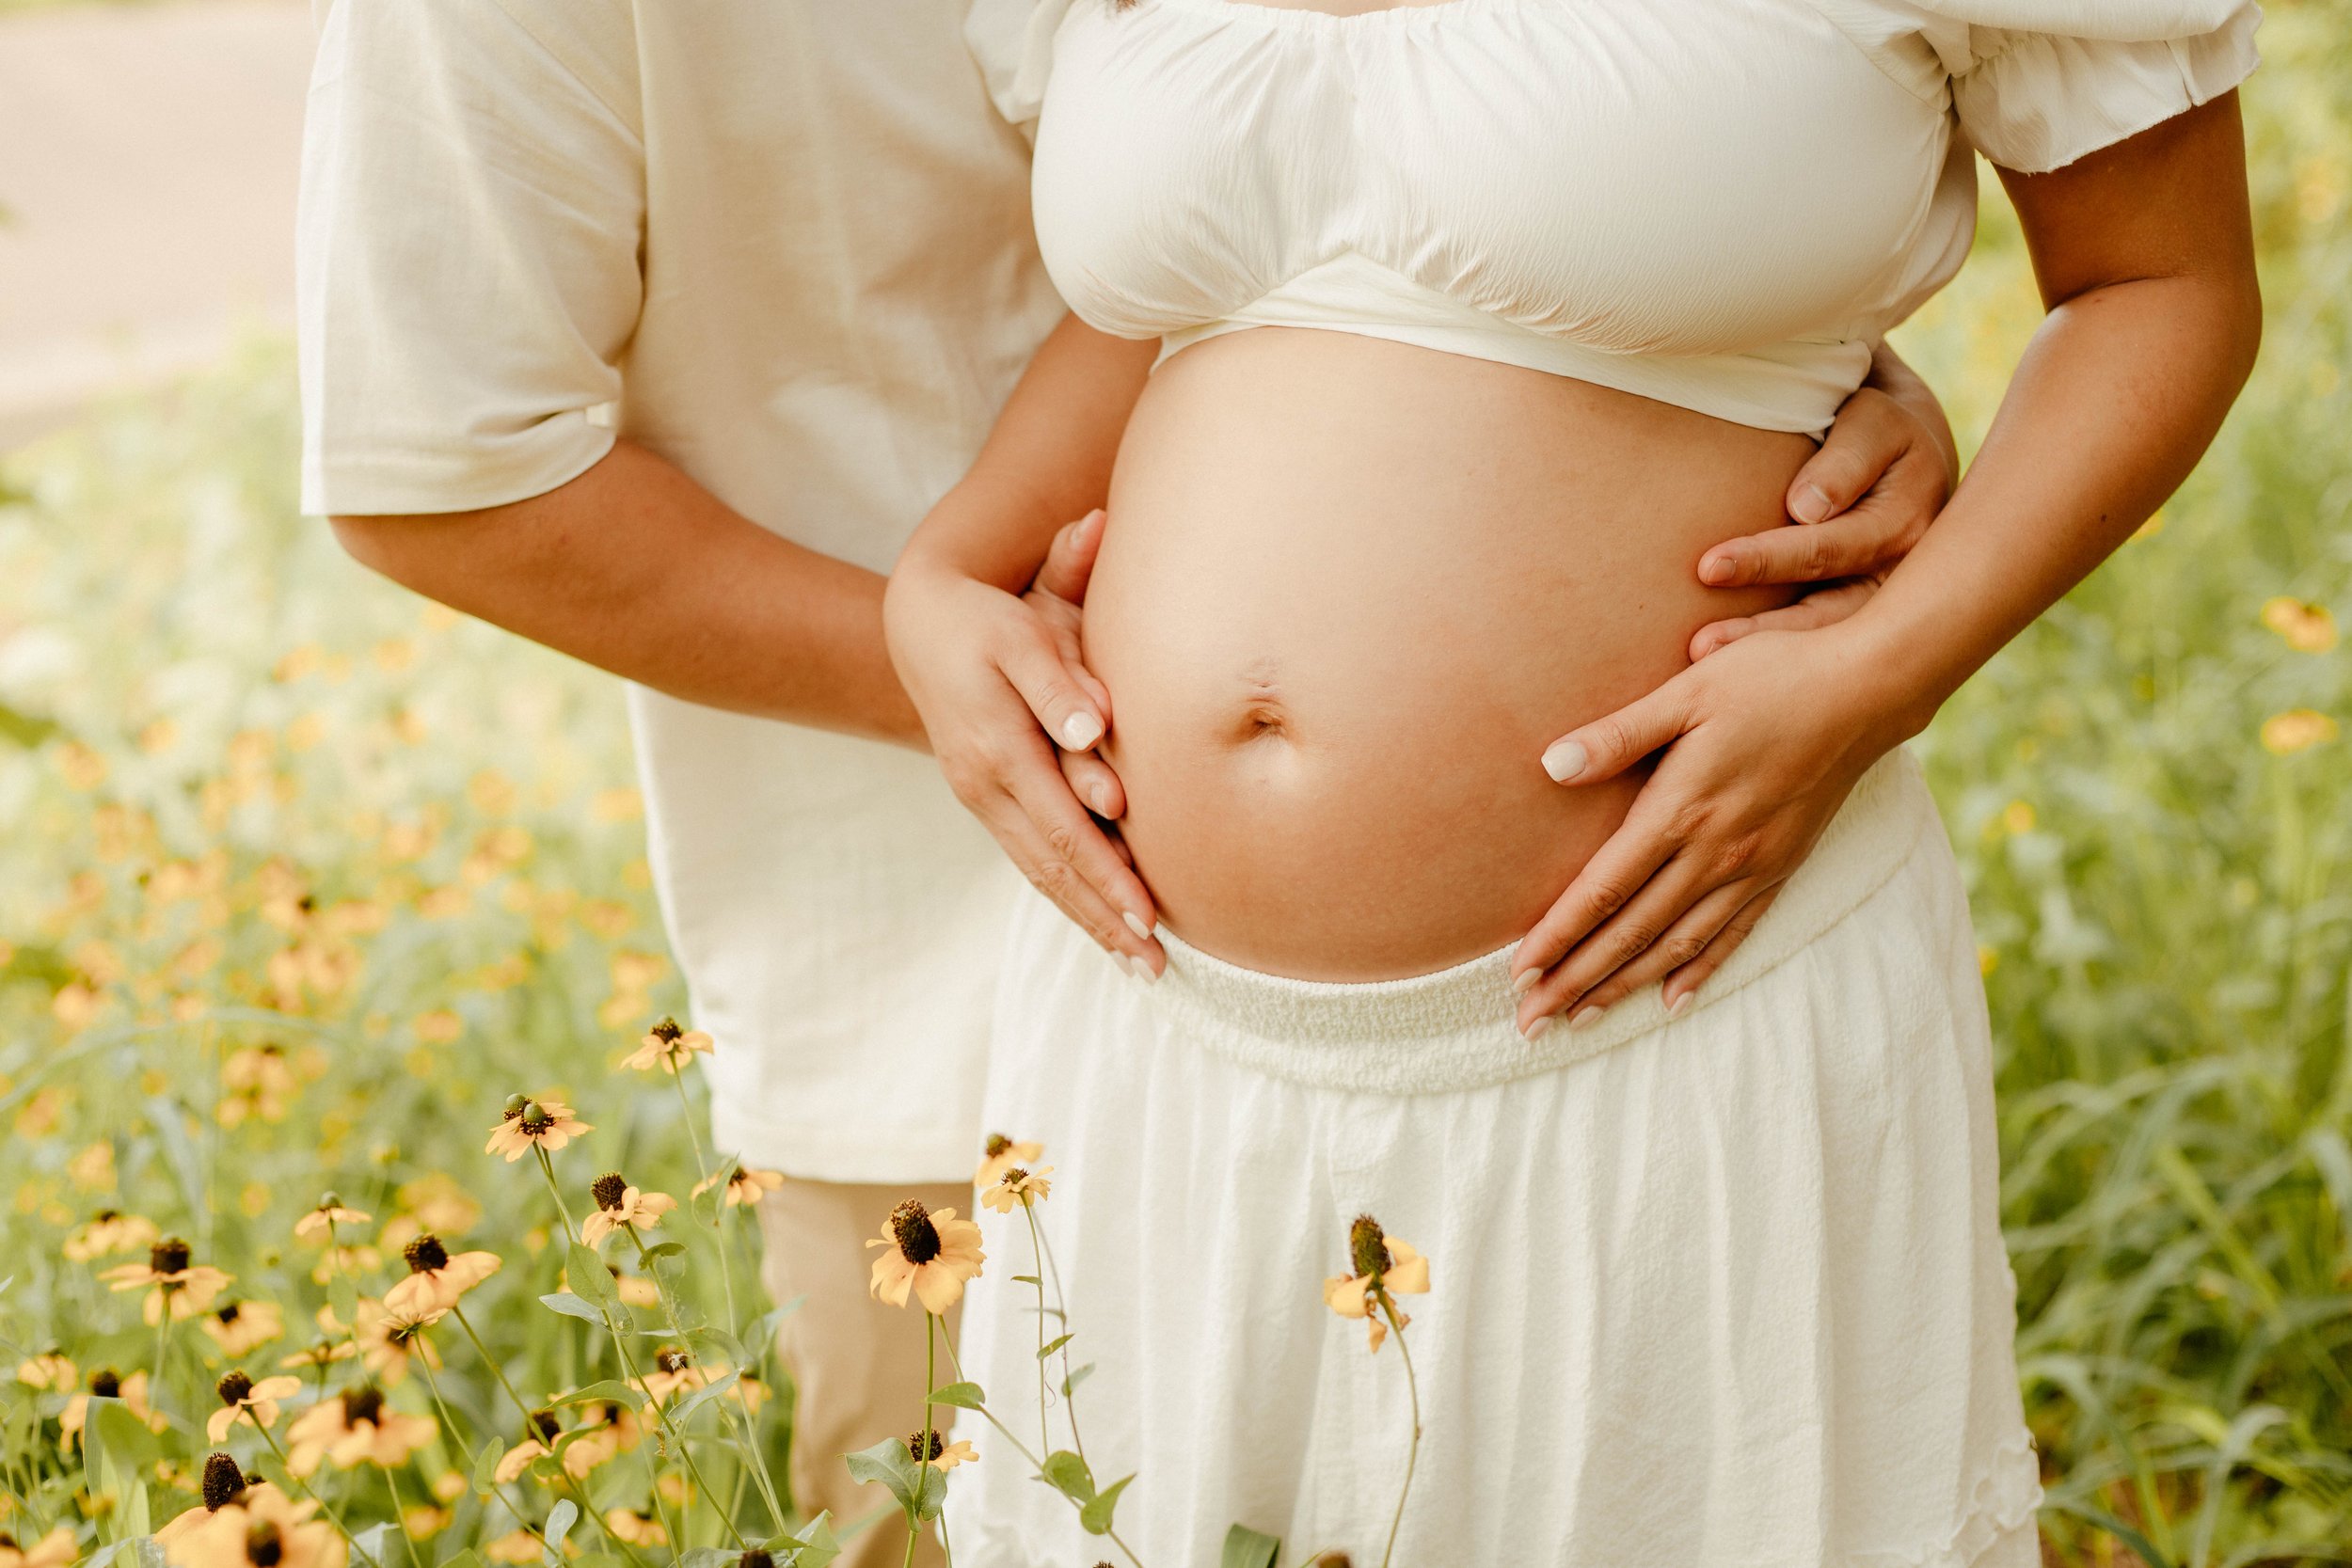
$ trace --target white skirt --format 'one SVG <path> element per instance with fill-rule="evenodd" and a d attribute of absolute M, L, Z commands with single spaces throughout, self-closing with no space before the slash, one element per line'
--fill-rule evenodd
<path fill-rule="evenodd" d="M 1213 1568 L 1232 1522 L 1284 1538 L 1286 1566 L 1332 1548 L 1377 1565 L 1406 1467 L 1410 1418 L 1402 1358 L 1323 1305 L 1323 1279 L 1344 1273 L 1349 1223 L 1365 1212 L 1431 1260 L 1430 1292 L 1405 1298 L 1425 1433 L 1394 1561 L 1414 1568 L 2034 1568 L 2040 1485 L 2013 1365 L 2014 1281 L 2001 1243 L 1989 1031 L 1973 934 L 1950 848 L 1915 761 L 1899 751 L 1871 770 L 1759 927 L 1679 1021 L 1666 1022 L 1654 989 L 1617 1006 L 1592 1028 L 1524 1041 L 1513 1028 L 1506 950 L 1422 978 L 1370 984 L 1307 983 L 1238 969 L 1171 939 L 1160 984 L 1134 982 L 1041 898 L 1010 928 L 986 1097 L 991 1128 L 1044 1145 L 1054 1190 L 1038 1212 L 1066 1290 L 1083 1450 L 1100 1484 L 1134 1473 L 1115 1523 L 1147 1568 Z M 991 1429 L 968 1413 L 955 1429 L 981 1456 L 955 1476 L 946 1520 L 964 1568 L 1076 1568 L 1120 1557 Z M 967 1295 L 961 1366 L 1027 1447 L 1038 1444 L 1037 1322 L 1030 1236 L 1020 1213 L 985 1219 L 988 1275 Z M 1054 1447 L 1075 1446 L 1058 1393 L 1046 1416 Z"/>

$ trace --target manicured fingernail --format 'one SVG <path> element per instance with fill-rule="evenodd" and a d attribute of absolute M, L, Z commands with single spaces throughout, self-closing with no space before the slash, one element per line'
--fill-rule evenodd
<path fill-rule="evenodd" d="M 1790 514 L 1802 522 L 1819 522 L 1828 518 L 1833 509 L 1833 504 L 1826 493 L 1809 482 L 1797 488 Z"/>
<path fill-rule="evenodd" d="M 1131 931 L 1140 939 L 1151 940 L 1152 933 L 1152 927 L 1133 911 L 1122 911 L 1122 920 Z"/>
<path fill-rule="evenodd" d="M 1711 555 L 1702 562 L 1699 574 L 1702 581 L 1710 585 L 1724 585 L 1731 583 L 1735 576 L 1736 562 L 1732 557 L 1721 555 Z"/>
<path fill-rule="evenodd" d="M 1138 979 L 1148 986 L 1155 984 L 1161 976 L 1159 973 L 1155 972 L 1147 958 L 1136 957 L 1131 960 L 1134 972 Z"/>
<path fill-rule="evenodd" d="M 1089 786 L 1088 797 L 1092 810 L 1097 816 L 1108 816 L 1108 799 L 1106 786 L 1099 781 Z"/>
<path fill-rule="evenodd" d="M 1543 752 L 1542 764 L 1549 776 L 1558 783 L 1569 783 L 1585 769 L 1588 759 L 1586 749 L 1580 743 L 1569 737 L 1556 741 Z"/>
<path fill-rule="evenodd" d="M 1082 751 L 1091 746 L 1103 735 L 1103 726 L 1093 715 L 1084 712 L 1075 712 L 1066 718 L 1061 727 L 1061 736 L 1064 747 L 1072 751 Z"/>
<path fill-rule="evenodd" d="M 1688 1012 L 1694 999 L 1695 991 L 1686 991 L 1668 1004 L 1665 1010 L 1668 1019 L 1678 1019 Z"/>
<path fill-rule="evenodd" d="M 1531 967 L 1519 973 L 1512 981 L 1513 994 L 1523 995 L 1534 988 L 1541 980 L 1542 969 Z"/>
<path fill-rule="evenodd" d="M 1530 1042 L 1539 1039 L 1553 1025 L 1554 1018 L 1549 1014 L 1545 1014 L 1536 1018 L 1522 1029 L 1523 1037 Z"/>
<path fill-rule="evenodd" d="M 1604 1010 L 1601 1006 L 1592 1006 L 1581 1009 L 1569 1018 L 1566 1027 L 1572 1031 L 1580 1031 L 1589 1027 L 1599 1020 Z"/>

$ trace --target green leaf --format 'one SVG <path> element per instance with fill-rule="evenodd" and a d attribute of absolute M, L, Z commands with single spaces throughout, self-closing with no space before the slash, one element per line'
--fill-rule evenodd
<path fill-rule="evenodd" d="M 1113 1483 L 1085 1504 L 1080 1513 L 1080 1524 L 1089 1534 L 1106 1535 L 1112 1528 L 1114 1512 L 1120 1495 L 1135 1478 L 1132 1474 Z"/>
<path fill-rule="evenodd" d="M 1091 1472 L 1083 1458 L 1070 1450 L 1057 1450 L 1044 1458 L 1041 1469 L 1043 1479 L 1067 1497 L 1083 1505 L 1092 1501 L 1096 1495 Z"/>
<path fill-rule="evenodd" d="M 1041 1361 L 1067 1344 L 1075 1338 L 1074 1332 L 1064 1334 L 1047 1342 L 1037 1351 L 1036 1357 Z"/>
<path fill-rule="evenodd" d="M 499 1463 L 505 1453 L 506 1445 L 503 1438 L 494 1434 L 488 1438 L 474 1463 L 471 1478 L 471 1488 L 478 1497 L 488 1497 L 495 1488 L 495 1473 Z"/>
<path fill-rule="evenodd" d="M 1065 1399 L 1070 1397 L 1077 1386 L 1087 1379 L 1095 1370 L 1094 1364 L 1083 1364 L 1069 1373 L 1062 1383 L 1060 1390 Z"/>
<path fill-rule="evenodd" d="M 589 1402 L 614 1402 L 632 1408 L 642 1404 L 645 1399 L 644 1392 L 625 1382 L 608 1379 L 596 1382 L 552 1401 L 553 1405 L 562 1406 Z"/>
<path fill-rule="evenodd" d="M 569 1242 L 566 1248 L 565 1260 L 566 1282 L 573 1293 L 600 1307 L 612 1307 L 619 1305 L 617 1289 L 603 1260 L 596 1252 L 577 1242 Z"/>
<path fill-rule="evenodd" d="M 677 1568 L 727 1568 L 741 1555 L 739 1551 L 708 1546 L 691 1548 L 677 1559 Z"/>
<path fill-rule="evenodd" d="M 681 1427 L 688 1417 L 707 1403 L 723 1394 L 738 1381 L 739 1373 L 733 1370 L 723 1376 L 697 1389 L 674 1408 L 671 1415 L 673 1423 Z"/>
<path fill-rule="evenodd" d="M 383 1544 L 390 1537 L 393 1528 L 389 1521 L 384 1521 L 355 1532 L 352 1541 L 355 1553 L 361 1561 L 382 1564 L 387 1561 Z"/>
<path fill-rule="evenodd" d="M 826 1568 L 840 1553 L 841 1547 L 831 1526 L 829 1513 L 821 1513 L 800 1530 L 778 1540 L 801 1543 L 792 1559 L 793 1568 Z"/>
<path fill-rule="evenodd" d="M 1025 1275 L 1011 1276 L 1011 1282 L 1035 1286 L 1041 1286 L 1041 1281 L 1038 1276 Z"/>
<path fill-rule="evenodd" d="M 27 713 L 0 703 L 0 739 L 7 739 L 27 750 L 40 746 L 58 731 L 60 726 L 46 718 Z M 12 496 L 4 486 L 0 486 L 0 506 L 9 505 Z"/>
<path fill-rule="evenodd" d="M 646 1257 L 657 1259 L 684 1254 L 687 1249 L 683 1243 L 672 1241 L 657 1244 L 646 1249 Z"/>
<path fill-rule="evenodd" d="M 538 1299 L 542 1305 L 558 1313 L 600 1325 L 607 1321 L 596 1307 L 566 1291 L 540 1295 Z"/>
<path fill-rule="evenodd" d="M 1279 1538 L 1265 1535 L 1237 1523 L 1231 1527 L 1223 1545 L 1219 1568 L 1273 1568 L 1280 1549 Z"/>
<path fill-rule="evenodd" d="M 691 1220 L 698 1227 L 715 1227 L 723 1200 L 720 1188 L 713 1187 L 697 1192 L 691 1192 L 688 1206 Z"/>
<path fill-rule="evenodd" d="M 981 1411 L 984 1407 L 984 1394 L 979 1385 L 970 1382 L 958 1382 L 932 1390 L 930 1397 L 931 1404 Z"/>
<path fill-rule="evenodd" d="M 913 1517 L 923 1484 L 917 1473 L 930 1467 L 916 1465 L 905 1443 L 896 1437 L 883 1439 L 866 1449 L 844 1456 L 851 1479 L 863 1483 L 879 1482 L 886 1486 L 902 1510 Z"/>
<path fill-rule="evenodd" d="M 579 1516 L 578 1507 L 570 1498 L 563 1498 L 558 1501 L 550 1512 L 543 1530 L 547 1544 L 543 1556 L 551 1563 L 561 1563 L 561 1549 L 564 1539 Z"/>

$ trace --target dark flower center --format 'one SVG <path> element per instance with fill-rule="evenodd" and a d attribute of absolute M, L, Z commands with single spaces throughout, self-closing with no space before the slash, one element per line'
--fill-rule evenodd
<path fill-rule="evenodd" d="M 690 1353 L 677 1348 L 665 1348 L 657 1354 L 657 1365 L 663 1372 L 675 1374 L 685 1370 L 692 1366 L 693 1358 Z"/>
<path fill-rule="evenodd" d="M 232 1301 L 217 1308 L 215 1315 L 217 1321 L 225 1326 L 234 1324 L 241 1316 L 241 1304 Z"/>
<path fill-rule="evenodd" d="M 248 1560 L 259 1568 L 276 1568 L 284 1556 L 283 1542 L 277 1525 L 268 1521 L 261 1521 L 251 1527 L 246 1534 L 246 1550 Z"/>
<path fill-rule="evenodd" d="M 553 1125 L 553 1117 L 536 1101 L 526 1104 L 521 1113 L 520 1119 L 521 1127 L 526 1135 L 536 1136 L 543 1133 Z"/>
<path fill-rule="evenodd" d="M 605 1211 L 616 1211 L 620 1208 L 627 1190 L 626 1180 L 619 1172 L 607 1172 L 597 1177 L 592 1185 L 592 1195 L 599 1209 Z"/>
<path fill-rule="evenodd" d="M 672 1017 L 665 1015 L 651 1027 L 650 1034 L 664 1045 L 672 1044 L 682 1037 L 684 1031 Z"/>
<path fill-rule="evenodd" d="M 912 1263 L 920 1266 L 936 1259 L 943 1250 L 942 1240 L 926 1206 L 916 1199 L 910 1198 L 899 1203 L 889 1214 L 889 1227 L 903 1256 Z"/>
<path fill-rule="evenodd" d="M 119 1211 L 110 1208 L 104 1208 L 96 1212 L 92 1217 L 92 1224 L 109 1224 L 120 1218 Z"/>
<path fill-rule="evenodd" d="M 743 1552 L 738 1560 L 737 1568 L 773 1568 L 773 1558 L 767 1550 L 755 1547 Z"/>
<path fill-rule="evenodd" d="M 502 1120 L 513 1120 L 520 1117 L 529 1102 L 528 1097 L 517 1093 L 509 1096 L 504 1102 L 502 1112 Z"/>
<path fill-rule="evenodd" d="M 200 1492 L 204 1506 L 210 1512 L 215 1512 L 234 1499 L 244 1489 L 244 1477 L 236 1461 L 230 1454 L 215 1451 L 206 1457 L 201 1472 Z"/>
<path fill-rule="evenodd" d="M 940 1457 L 944 1447 L 940 1433 L 935 1428 L 926 1432 L 918 1431 L 908 1435 L 904 1440 L 911 1456 L 919 1462 L 927 1462 Z"/>
<path fill-rule="evenodd" d="M 1029 1173 L 1025 1168 L 1015 1166 L 1008 1169 L 1000 1180 L 1002 1185 L 1011 1188 L 1017 1188 L 1028 1179 Z"/>
<path fill-rule="evenodd" d="M 95 1397 L 111 1399 L 120 1397 L 120 1377 L 112 1369 L 104 1369 L 92 1373 L 90 1381 L 91 1391 Z"/>
<path fill-rule="evenodd" d="M 1011 1147 L 1011 1141 L 1007 1135 L 1000 1133 L 990 1133 L 983 1148 L 987 1158 L 992 1159 L 997 1158 Z"/>
<path fill-rule="evenodd" d="M 151 1247 L 151 1269 L 158 1274 L 177 1274 L 188 1269 L 191 1258 L 191 1248 L 185 1241 L 175 1237 L 164 1239 Z"/>
<path fill-rule="evenodd" d="M 342 1397 L 346 1426 L 355 1426 L 362 1421 L 377 1423 L 384 1402 L 384 1394 L 372 1385 L 346 1390 Z"/>
<path fill-rule="evenodd" d="M 249 1374 L 240 1370 L 233 1370 L 221 1376 L 216 1385 L 216 1391 L 223 1404 L 232 1406 L 241 1402 L 251 1394 L 254 1386 Z"/>
<path fill-rule="evenodd" d="M 1355 1274 L 1378 1282 L 1389 1266 L 1390 1260 L 1383 1229 L 1370 1214 L 1362 1214 L 1354 1221 L 1350 1229 L 1350 1254 Z"/>
<path fill-rule="evenodd" d="M 435 1272 L 447 1266 L 450 1259 L 445 1247 L 432 1232 L 424 1232 L 410 1241 L 404 1249 L 403 1255 L 412 1273 L 419 1274 Z"/>
<path fill-rule="evenodd" d="M 729 1180 L 729 1184 L 734 1185 L 743 1183 L 749 1180 L 748 1172 L 739 1164 L 734 1168 Z"/>
<path fill-rule="evenodd" d="M 535 1432 L 542 1442 L 550 1443 L 559 1435 L 561 1429 L 559 1419 L 551 1410 L 541 1409 L 532 1413 L 529 1418 L 530 1427 Z"/>

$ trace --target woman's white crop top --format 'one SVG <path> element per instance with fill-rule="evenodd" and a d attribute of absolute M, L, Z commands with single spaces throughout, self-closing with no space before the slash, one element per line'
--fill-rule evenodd
<path fill-rule="evenodd" d="M 1266 324 L 1352 331 L 1561 373 L 1762 428 L 1820 434 L 1867 372 L 1871 344 L 1957 272 L 1974 235 L 1977 182 L 1969 148 L 2026 173 L 2057 167 L 2228 91 L 2254 69 L 2258 7 L 2245 0 L 1458 0 L 1347 16 L 1223 0 L 974 0 L 966 33 L 999 108 L 1035 134 L 1034 213 L 1044 262 L 1071 309 L 1102 331 L 1164 341 L 1164 355 L 1216 333 Z"/>

